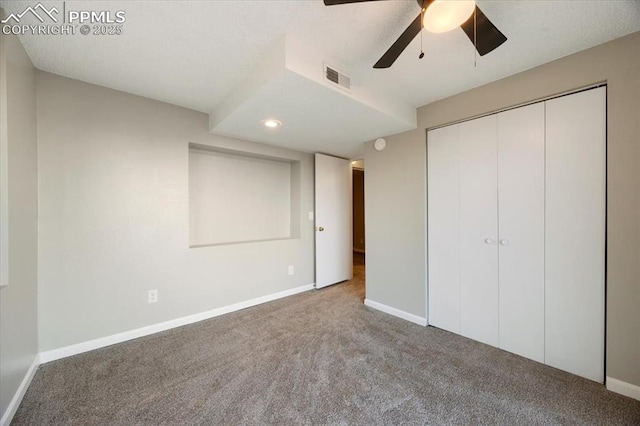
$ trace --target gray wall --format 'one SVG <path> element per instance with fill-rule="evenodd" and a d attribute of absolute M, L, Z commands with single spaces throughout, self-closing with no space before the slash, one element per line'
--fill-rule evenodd
<path fill-rule="evenodd" d="M 389 138 L 386 149 L 380 152 L 374 150 L 372 143 L 365 144 L 365 208 L 367 269 L 365 298 L 425 318 L 425 308 L 426 204 L 426 148 L 424 130 L 403 133 Z"/>
<path fill-rule="evenodd" d="M 11 400 L 38 353 L 37 310 L 37 200 L 36 75 L 30 60 L 16 37 L 2 35 L 4 44 L 0 54 L 6 55 L 6 77 L 7 87 L 0 87 L 1 92 L 6 90 L 8 108 L 7 112 L 8 172 L 8 217 L 10 226 L 8 259 L 9 285 L 0 289 L 0 413 L 4 414 Z"/>
<path fill-rule="evenodd" d="M 178 107 L 39 71 L 37 75 L 38 88 L 39 244 L 39 314 L 40 350 L 45 351 L 161 322 L 309 284 L 314 283 L 314 223 L 308 220 L 308 212 L 313 211 L 313 155 L 208 134 L 208 115 Z M 291 222 L 300 224 L 300 237 L 296 239 L 195 248 L 189 248 L 189 142 L 300 161 L 300 186 L 292 185 L 292 203 L 300 202 L 299 217 Z M 147 304 L 148 289 L 159 289 L 159 303 Z M 295 275 L 288 276 L 288 265 L 295 265 Z"/>
<path fill-rule="evenodd" d="M 608 84 L 608 140 L 607 331 L 606 376 L 640 386 L 640 333 L 640 165 L 640 32 L 630 35 L 498 81 L 422 107 L 418 110 L 418 130 L 388 137 L 388 148 L 382 152 L 373 151 L 372 143 L 366 144 L 365 161 L 367 168 L 366 180 L 367 248 L 367 298 L 423 317 L 427 315 L 425 302 L 426 238 L 424 225 L 426 213 L 425 195 L 426 191 L 426 129 L 458 120 L 472 117 L 604 81 Z"/>
<path fill-rule="evenodd" d="M 291 163 L 282 161 L 243 156 L 192 148 L 189 153 L 189 208 L 190 246 L 208 245 L 235 242 L 245 242 L 289 238 L 291 234 Z"/>

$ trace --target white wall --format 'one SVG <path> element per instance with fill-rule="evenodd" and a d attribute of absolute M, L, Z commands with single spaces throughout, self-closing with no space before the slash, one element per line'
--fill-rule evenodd
<path fill-rule="evenodd" d="M 307 154 L 209 134 L 207 115 L 193 111 L 38 71 L 38 150 L 40 211 L 39 216 L 39 308 L 40 350 L 45 351 L 201 312 L 312 283 L 314 279 L 313 222 L 308 220 L 308 212 L 313 210 L 313 157 Z M 291 220 L 300 227 L 299 238 L 275 241 L 189 248 L 189 142 L 281 158 L 300 162 L 300 184 L 291 186 L 292 202 L 300 204 L 298 217 Z M 149 305 L 146 300 L 148 289 L 159 289 L 159 303 Z M 295 275 L 287 276 L 288 265 L 295 265 Z"/>
<path fill-rule="evenodd" d="M 387 149 L 381 152 L 373 151 L 372 142 L 367 143 L 365 154 L 366 172 L 367 256 L 367 298 L 422 317 L 426 316 L 424 272 L 427 266 L 423 248 L 427 238 L 423 224 L 427 206 L 423 197 L 426 192 L 426 129 L 487 113 L 605 81 L 608 94 L 607 141 L 608 147 L 607 168 L 607 268 L 606 375 L 640 387 L 640 340 L 638 331 L 640 327 L 640 195 L 640 121 L 637 116 L 640 109 L 640 32 L 630 35 L 549 63 L 518 74 L 419 108 L 417 130 L 388 137 Z"/>
<path fill-rule="evenodd" d="M 0 288 L 0 416 L 5 416 L 10 403 L 38 354 L 38 340 L 36 303 L 37 295 L 37 167 L 36 134 L 36 73 L 17 37 L 1 35 L 3 44 L 0 53 L 6 58 L 6 87 L 0 87 L 7 97 L 8 189 L 8 206 L 9 231 L 8 262 L 8 286 Z M 5 73 L 3 68 L 0 73 Z"/>

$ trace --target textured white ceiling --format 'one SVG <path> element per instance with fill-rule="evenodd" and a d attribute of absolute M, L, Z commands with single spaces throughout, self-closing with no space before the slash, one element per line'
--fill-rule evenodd
<path fill-rule="evenodd" d="M 478 5 L 491 20 L 509 38 L 501 47 L 483 57 L 474 55 L 474 47 L 461 29 L 442 34 L 423 33 L 425 57 L 419 61 L 420 41 L 418 36 L 391 68 L 366 74 L 363 84 L 391 89 L 397 96 L 415 106 L 421 106 L 452 95 L 517 73 L 588 48 L 640 30 L 640 1 L 598 0 L 586 0 L 486 1 L 478 0 Z"/>
<path fill-rule="evenodd" d="M 419 61 L 420 38 L 416 39 L 389 70 L 373 70 L 372 66 L 420 11 L 415 0 L 395 0 L 325 7 L 321 0 L 234 1 L 66 1 L 67 10 L 125 10 L 127 18 L 122 36 L 22 36 L 21 40 L 35 65 L 39 69 L 209 113 L 250 76 L 278 40 L 285 36 L 330 55 L 337 66 L 351 75 L 353 84 L 361 88 L 384 93 L 399 103 L 419 106 L 619 37 L 640 30 L 640 2 L 601 0 L 498 1 L 478 0 L 478 5 L 509 39 L 504 45 L 474 63 L 474 49 L 465 34 L 459 29 L 443 34 L 424 33 L 423 40 L 426 57 Z M 255 136 L 262 141 L 302 149 L 337 153 L 335 146 L 345 143 L 357 151 L 372 136 L 363 129 L 361 141 L 354 141 L 352 134 L 337 128 L 319 149 L 297 136 L 290 139 L 284 131 L 276 138 Z M 232 118 L 241 125 L 254 126 L 252 113 L 275 101 L 267 97 L 274 91 L 262 90 L 252 99 Z M 324 97 L 311 101 L 304 90 L 296 95 L 295 86 L 279 88 L 278 93 L 286 92 L 291 106 L 313 101 L 316 108 L 333 108 L 337 100 Z M 326 124 L 311 116 L 304 119 L 296 116 L 297 123 L 286 123 L 309 134 L 326 130 Z M 4 1 L 0 3 L 9 13 L 18 12 L 37 1 Z M 376 126 L 374 113 L 359 125 L 374 128 L 382 135 L 393 133 L 393 126 Z M 349 116 L 361 107 L 345 101 L 341 113 Z M 62 1 L 42 1 L 47 6 L 61 6 Z"/>

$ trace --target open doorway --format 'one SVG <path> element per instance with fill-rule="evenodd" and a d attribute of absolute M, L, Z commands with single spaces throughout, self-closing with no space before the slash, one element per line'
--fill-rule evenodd
<path fill-rule="evenodd" d="M 365 186 L 364 175 L 364 160 L 352 161 L 352 192 L 353 201 L 352 205 L 353 223 L 352 229 L 353 235 L 353 269 L 354 281 L 361 282 L 364 292 L 365 276 L 365 263 L 366 258 L 365 247 L 365 195 L 364 190 Z"/>
<path fill-rule="evenodd" d="M 315 287 L 318 289 L 344 282 L 350 283 L 349 288 L 360 292 L 364 301 L 365 277 L 364 271 L 365 263 L 364 196 L 364 160 L 352 161 L 316 153 L 315 158 L 315 212 L 316 280 Z M 354 223 L 356 228 L 354 237 Z"/>

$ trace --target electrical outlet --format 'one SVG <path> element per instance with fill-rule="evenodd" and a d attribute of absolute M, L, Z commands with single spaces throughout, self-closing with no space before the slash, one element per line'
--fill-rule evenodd
<path fill-rule="evenodd" d="M 289 266 L 288 269 L 288 274 L 290 275 L 294 275 L 294 266 Z"/>
<path fill-rule="evenodd" d="M 148 290 L 148 302 L 149 304 L 158 302 L 158 289 Z"/>

